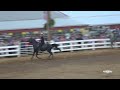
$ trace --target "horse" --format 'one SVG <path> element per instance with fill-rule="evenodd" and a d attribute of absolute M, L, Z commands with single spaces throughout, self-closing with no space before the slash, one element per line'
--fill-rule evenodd
<path fill-rule="evenodd" d="M 51 55 L 47 56 L 49 57 L 49 60 L 52 55 L 52 59 L 53 58 L 53 54 L 51 50 L 54 48 L 57 50 L 59 50 L 61 53 L 61 49 L 57 47 L 60 45 L 56 44 L 50 44 L 48 43 L 44 44 L 41 48 L 41 43 L 37 42 L 34 38 L 31 38 L 27 41 L 33 45 L 33 50 L 34 48 L 33 54 L 31 59 L 32 61 L 34 56 L 36 53 L 36 57 L 39 59 L 42 59 L 38 57 L 38 55 L 39 51 L 43 51 L 41 52 L 46 51 Z"/>

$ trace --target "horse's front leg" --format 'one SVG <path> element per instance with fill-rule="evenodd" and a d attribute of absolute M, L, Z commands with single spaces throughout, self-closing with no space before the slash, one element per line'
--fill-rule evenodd
<path fill-rule="evenodd" d="M 40 59 L 42 58 L 38 57 L 38 53 L 39 51 L 36 52 L 36 56 L 39 60 Z"/>
<path fill-rule="evenodd" d="M 35 51 L 34 51 L 32 56 L 31 59 L 32 60 L 33 60 L 35 53 Z"/>

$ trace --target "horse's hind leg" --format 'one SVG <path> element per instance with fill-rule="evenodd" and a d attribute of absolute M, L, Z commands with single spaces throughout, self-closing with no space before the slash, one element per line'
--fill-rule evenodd
<path fill-rule="evenodd" d="M 47 51 L 51 54 L 48 56 L 50 60 L 51 55 L 53 60 L 53 52 L 52 54 L 51 50 L 49 50 Z"/>
<path fill-rule="evenodd" d="M 58 50 L 61 52 L 61 49 L 59 48 L 55 48 Z"/>
<path fill-rule="evenodd" d="M 61 49 L 57 47 L 59 46 L 56 45 L 55 48 L 61 52 Z"/>

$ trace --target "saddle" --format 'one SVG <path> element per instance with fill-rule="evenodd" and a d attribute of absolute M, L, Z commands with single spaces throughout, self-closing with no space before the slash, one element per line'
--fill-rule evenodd
<path fill-rule="evenodd" d="M 48 45 L 47 44 L 43 44 L 41 48 L 40 46 L 40 50 L 45 50 L 46 49 Z"/>

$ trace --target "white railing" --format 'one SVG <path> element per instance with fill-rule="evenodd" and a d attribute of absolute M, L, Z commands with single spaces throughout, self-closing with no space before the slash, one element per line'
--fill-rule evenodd
<path fill-rule="evenodd" d="M 110 41 L 110 39 L 90 39 L 88 40 L 82 40 L 68 41 L 60 42 L 56 42 L 54 43 L 59 44 L 59 49 L 60 47 L 61 51 L 65 52 L 63 51 L 68 51 L 83 50 L 94 50 L 100 48 L 98 49 L 103 48 L 111 48 Z M 22 55 L 27 54 L 32 54 L 33 49 L 32 45 L 23 45 L 21 48 L 21 53 Z M 116 48 L 120 47 L 120 42 L 116 42 L 114 46 L 112 46 Z M 54 50 L 53 48 L 52 52 L 59 52 L 59 50 Z M 22 45 L 24 43 L 24 44 L 29 42 L 23 42 L 22 41 Z"/>
<path fill-rule="evenodd" d="M 21 42 L 20 51 L 21 56 L 22 55 L 26 55 L 34 53 L 33 52 L 33 46 L 31 45 L 25 45 L 29 43 L 30 42 Z"/>
<path fill-rule="evenodd" d="M 110 41 L 109 39 L 90 39 L 88 40 L 84 40 L 68 41 L 60 42 L 56 42 L 54 43 L 59 44 L 59 47 L 63 53 L 65 51 L 69 51 L 71 52 L 77 50 L 92 50 L 106 48 L 111 48 Z M 21 45 L 11 46 L 6 46 L 0 47 L 0 57 L 13 56 L 28 55 L 33 53 L 33 46 L 31 45 L 26 45 L 24 44 L 29 42 L 21 42 Z M 120 47 L 120 42 L 116 42 L 114 46 L 112 47 L 116 48 Z M 52 52 L 59 52 L 59 50 L 54 50 L 53 48 Z"/>
<path fill-rule="evenodd" d="M 19 58 L 20 54 L 20 46 L 18 45 L 14 46 L 4 46 L 0 47 L 0 57 L 14 56 L 18 56 Z"/>

